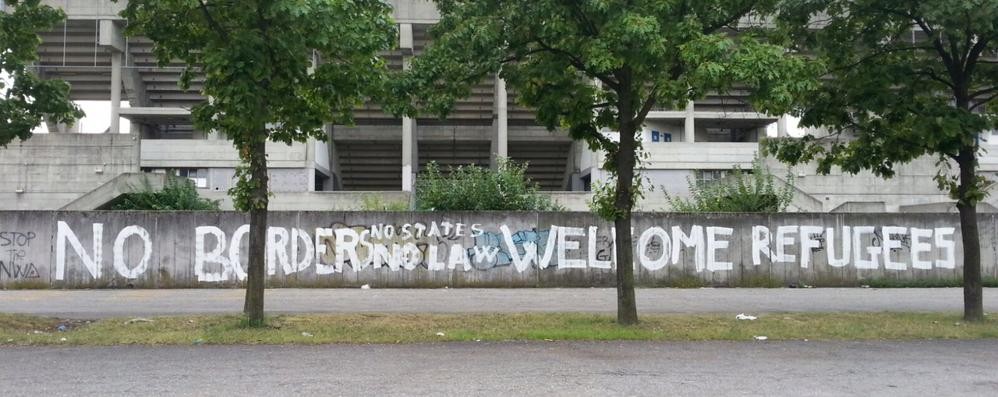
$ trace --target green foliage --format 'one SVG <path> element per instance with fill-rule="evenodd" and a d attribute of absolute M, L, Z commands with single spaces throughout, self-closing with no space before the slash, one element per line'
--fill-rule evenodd
<path fill-rule="evenodd" d="M 66 17 L 61 10 L 40 4 L 40 0 L 2 0 L 0 7 L 9 7 L 6 12 L 0 11 L 0 147 L 4 147 L 15 139 L 26 140 L 32 135 L 32 130 L 46 120 L 58 123 L 72 123 L 84 115 L 69 98 L 69 84 L 58 80 L 43 80 L 30 70 L 29 66 L 38 59 L 38 49 L 41 39 L 38 33 L 52 28 Z M 5 72 L 11 79 L 5 81 L 2 76 Z"/>
<path fill-rule="evenodd" d="M 122 15 L 129 21 L 127 32 L 132 35 L 144 35 L 154 42 L 153 52 L 162 66 L 180 60 L 186 67 L 180 83 L 186 88 L 195 74 L 204 76 L 202 95 L 213 99 L 194 106 L 193 116 L 196 127 L 205 131 L 219 131 L 234 141 L 244 162 L 253 167 L 266 167 L 260 153 L 266 140 L 286 143 L 327 138 L 322 126 L 327 123 L 351 124 L 353 107 L 365 100 L 380 97 L 387 66 L 376 54 L 393 47 L 397 37 L 390 7 L 380 0 L 270 0 L 241 1 L 131 0 Z M 253 181 L 254 175 L 265 179 L 265 175 L 246 168 L 238 171 L 239 183 L 232 191 L 237 209 L 266 209 L 267 199 L 253 193 L 266 188 L 266 180 Z"/>
<path fill-rule="evenodd" d="M 617 185 L 616 176 L 611 176 L 606 182 L 596 181 L 592 186 L 593 195 L 591 201 L 587 204 L 590 210 L 602 219 L 611 220 L 619 219 L 627 215 L 628 211 L 618 208 L 616 204 L 616 192 Z M 640 173 L 636 173 L 631 186 L 631 202 L 636 203 L 643 199 L 645 194 L 644 184 L 645 180 L 641 177 Z"/>
<path fill-rule="evenodd" d="M 698 183 L 688 178 L 688 184 L 692 196 L 688 199 L 669 195 L 666 191 L 667 200 L 673 212 L 692 213 L 727 212 L 766 213 L 784 212 L 793 199 L 794 193 L 793 176 L 789 171 L 785 183 L 778 183 L 762 159 L 757 157 L 753 162 L 751 173 L 745 173 L 737 165 L 729 176 L 721 180 L 708 183 Z"/>
<path fill-rule="evenodd" d="M 648 113 L 655 108 L 678 108 L 713 91 L 725 91 L 736 85 L 750 93 L 750 102 L 761 111 L 779 115 L 789 108 L 796 92 L 809 86 L 809 80 L 798 77 L 811 74 L 807 63 L 776 45 L 768 44 L 762 28 L 736 25 L 747 16 L 763 17 L 784 0 L 436 0 L 442 19 L 431 31 L 434 41 L 412 64 L 411 72 L 393 88 L 401 103 L 389 107 L 410 114 L 422 111 L 446 115 L 453 107 L 456 98 L 469 96 L 473 85 L 494 74 L 504 79 L 519 102 L 535 109 L 537 121 L 549 129 L 565 128 L 573 139 L 586 142 L 591 149 L 607 153 L 603 168 L 616 179 L 616 186 L 604 188 L 596 203 L 600 214 L 621 222 L 629 221 L 635 202 L 635 168 L 640 147 L 637 137 Z M 618 268 L 619 322 L 623 324 L 637 324 L 631 267 L 625 266 Z M 625 246 L 631 239 L 631 228 L 622 228 L 616 235 L 618 245 Z M 631 250 L 618 250 L 618 264 L 632 261 Z M 618 131 L 618 138 L 604 131 Z"/>
<path fill-rule="evenodd" d="M 628 216 L 630 209 L 617 208 L 617 189 L 618 185 L 616 169 L 613 162 L 608 161 L 604 168 L 610 168 L 609 177 L 606 181 L 595 181 L 592 185 L 593 196 L 588 204 L 589 210 L 604 220 L 612 221 Z M 634 167 L 634 174 L 630 187 L 630 197 L 631 203 L 637 203 L 645 197 L 646 190 L 644 186 L 646 180 L 642 178 L 640 169 L 642 164 L 650 157 L 649 153 L 641 148 L 640 142 L 636 142 L 638 147 L 635 151 L 636 163 Z M 647 190 L 654 190 L 653 186 Z"/>
<path fill-rule="evenodd" d="M 220 203 L 216 200 L 211 200 L 200 197 L 197 190 L 192 181 L 176 178 L 168 178 L 166 183 L 162 190 L 154 190 L 147 179 L 139 192 L 126 194 L 112 205 L 110 209 L 117 210 L 175 211 L 215 211 L 220 210 Z"/>
<path fill-rule="evenodd" d="M 410 211 L 410 203 L 403 201 L 394 201 L 386 200 L 379 195 L 373 194 L 367 194 L 362 197 L 361 209 L 364 211 L 393 211 L 397 212 L 402 211 Z"/>
<path fill-rule="evenodd" d="M 884 177 L 894 176 L 896 166 L 924 155 L 937 156 L 942 159 L 938 181 L 941 188 L 963 203 L 971 206 L 983 199 L 989 182 L 971 172 L 962 180 L 950 170 L 950 162 L 958 162 L 961 168 L 975 168 L 980 133 L 998 127 L 998 107 L 990 106 L 998 94 L 998 63 L 994 62 L 998 32 L 998 2 L 991 0 L 932 0 L 920 1 L 870 0 L 788 0 L 779 20 L 787 32 L 788 44 L 808 49 L 824 66 L 827 77 L 816 91 L 803 97 L 799 111 L 804 126 L 823 126 L 829 130 L 829 136 L 769 140 L 765 148 L 781 160 L 793 164 L 816 160 L 819 173 L 829 173 L 833 166 L 851 174 L 867 170 Z M 821 29 L 816 29 L 815 20 L 822 20 Z"/>
<path fill-rule="evenodd" d="M 809 50 L 828 68 L 819 90 L 802 98 L 802 125 L 827 127 L 829 136 L 773 140 L 764 148 L 782 161 L 793 164 L 815 160 L 821 173 L 828 173 L 834 165 L 849 173 L 867 170 L 884 177 L 894 176 L 896 166 L 925 155 L 938 156 L 940 166 L 936 178 L 939 187 L 957 201 L 963 234 L 965 318 L 975 322 L 983 319 L 980 249 L 976 210 L 977 204 L 986 197 L 991 182 L 977 172 L 981 133 L 998 127 L 998 107 L 991 106 L 998 96 L 998 64 L 995 60 L 998 38 L 998 0 L 932 0 L 910 1 L 884 0 L 790 0 L 779 19 L 793 43 Z M 952 162 L 957 165 L 958 172 L 951 171 Z M 819 27 L 811 20 L 821 20 Z"/>
<path fill-rule="evenodd" d="M 474 166 L 461 166 L 444 174 L 435 163 L 430 163 L 417 181 L 416 192 L 416 205 L 418 210 L 443 211 L 549 211 L 562 210 L 549 197 L 539 192 L 539 186 L 527 179 L 525 175 L 526 165 L 507 160 L 500 160 L 497 170 Z"/>
<path fill-rule="evenodd" d="M 445 114 L 453 108 L 455 99 L 470 95 L 472 85 L 494 73 L 505 79 L 519 101 L 537 110 L 537 120 L 550 129 L 566 128 L 572 138 L 587 142 L 591 148 L 607 152 L 605 170 L 623 176 L 625 188 L 629 190 L 638 147 L 635 137 L 649 111 L 655 107 L 679 108 L 709 92 L 727 90 L 737 83 L 751 93 L 751 100 L 758 110 L 778 114 L 789 108 L 795 93 L 807 88 L 812 80 L 797 77 L 813 74 L 799 57 L 788 56 L 782 47 L 766 43 L 764 29 L 741 27 L 739 36 L 730 35 L 728 29 L 749 14 L 763 15 L 773 10 L 779 0 L 711 0 L 707 1 L 615 0 L 557 1 L 553 0 L 477 1 L 437 0 L 442 20 L 432 30 L 434 40 L 423 55 L 414 59 L 412 71 L 394 89 L 403 101 L 393 107 L 407 113 L 427 112 Z M 617 208 L 612 214 L 619 217 L 630 213 L 633 200 L 612 200 Z M 603 130 L 621 131 L 621 139 L 612 139 Z"/>

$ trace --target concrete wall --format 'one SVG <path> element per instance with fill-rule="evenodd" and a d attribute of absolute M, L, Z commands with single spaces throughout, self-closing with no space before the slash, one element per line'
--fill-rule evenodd
<path fill-rule="evenodd" d="M 612 286 L 614 242 L 610 226 L 589 213 L 389 213 L 367 212 L 273 212 L 268 242 L 269 284 L 274 287 L 332 287 L 370 284 L 375 287 L 511 287 Z M 871 279 L 945 279 L 961 277 L 961 246 L 957 217 L 946 214 L 855 214 L 713 215 L 693 216 L 638 214 L 634 221 L 637 283 L 648 286 L 668 285 L 693 280 L 710 285 L 727 286 L 768 284 L 855 285 Z M 70 212 L 24 212 L 0 212 L 0 285 L 6 288 L 173 288 L 238 286 L 245 275 L 247 217 L 238 213 Z M 980 217 L 985 276 L 996 277 L 996 216 Z"/>
<path fill-rule="evenodd" d="M 4 203 L 3 209 L 34 210 L 58 209 L 125 172 L 138 171 L 138 154 L 137 145 L 132 134 L 36 134 L 29 140 L 10 144 L 5 148 L 0 148 L 0 202 Z"/>
<path fill-rule="evenodd" d="M 955 202 L 945 193 L 939 190 L 934 178 L 939 169 L 936 164 L 936 159 L 925 156 L 906 164 L 896 166 L 896 174 L 893 178 L 885 179 L 868 172 L 851 175 L 836 169 L 829 175 L 817 175 L 815 164 L 805 164 L 793 168 L 794 182 L 799 194 L 805 193 L 819 202 L 821 206 L 810 210 L 822 212 L 917 212 L 917 207 L 930 205 L 942 212 L 955 212 Z M 772 159 L 767 159 L 767 165 L 774 175 L 781 178 L 787 174 L 787 166 Z M 984 200 L 985 207 L 980 210 L 991 212 L 991 207 L 998 202 L 998 198 L 993 194 Z M 978 174 L 990 179 L 994 179 L 994 173 L 981 170 Z M 990 155 L 981 155 L 981 160 L 988 159 Z"/>
<path fill-rule="evenodd" d="M 157 139 L 155 140 L 142 140 L 141 145 L 141 167 L 154 168 L 235 168 L 240 164 L 239 154 L 230 140 L 169 139 Z M 291 145 L 277 142 L 268 142 L 266 147 L 267 153 L 267 165 L 271 168 L 303 168 L 307 166 L 307 158 L 308 144 L 295 142 Z"/>

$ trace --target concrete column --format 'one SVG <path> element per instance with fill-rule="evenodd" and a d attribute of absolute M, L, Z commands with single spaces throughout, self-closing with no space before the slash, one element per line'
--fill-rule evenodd
<path fill-rule="evenodd" d="M 120 113 L 122 85 L 122 74 L 123 54 L 120 52 L 111 52 L 111 96 L 110 100 L 111 104 L 110 127 L 109 129 L 111 134 L 120 134 Z"/>
<path fill-rule="evenodd" d="M 409 192 L 414 191 L 416 167 L 416 141 L 415 120 L 407 117 L 402 119 L 402 190 Z"/>
<path fill-rule="evenodd" d="M 327 124 L 325 128 L 327 139 L 326 144 L 326 148 L 329 152 L 329 159 L 330 187 L 326 190 L 341 190 L 342 188 L 341 183 L 338 151 L 334 140 L 335 130 L 335 126 L 331 124 Z"/>
<path fill-rule="evenodd" d="M 416 120 L 409 117 L 403 117 L 402 124 L 402 190 L 408 192 L 414 191 L 415 183 L 415 177 L 418 170 L 418 156 L 417 151 L 418 137 L 416 129 Z M 413 33 L 412 24 L 400 24 L 399 29 L 399 40 L 400 48 L 403 53 L 403 69 L 408 70 L 411 66 L 411 59 L 414 48 Z"/>
<path fill-rule="evenodd" d="M 684 139 L 684 142 L 691 143 L 695 142 L 695 106 L 694 101 L 688 101 L 685 111 Z"/>
<path fill-rule="evenodd" d="M 111 57 L 111 82 L 110 80 L 111 98 L 110 133 L 115 134 L 120 133 L 120 109 L 122 86 L 123 55 L 127 48 L 126 42 L 121 28 L 115 20 L 99 20 L 99 40 L 97 44 L 109 50 Z"/>
<path fill-rule="evenodd" d="M 789 137 L 788 126 L 788 116 L 784 115 L 778 119 L 777 124 L 777 137 Z"/>
<path fill-rule="evenodd" d="M 202 131 L 203 139 L 207 140 L 223 140 L 227 138 L 223 134 L 216 130 L 211 131 Z M 210 105 L 214 102 L 214 99 L 211 95 L 206 98 Z M 197 139 L 202 139 L 199 135 L 195 135 L 194 138 Z"/>
<path fill-rule="evenodd" d="M 410 23 L 403 23 L 399 25 L 399 46 L 404 56 L 411 56 L 413 53 L 414 46 L 413 25 Z"/>
<path fill-rule="evenodd" d="M 491 139 L 491 150 L 490 163 L 492 168 L 497 169 L 500 158 L 508 158 L 508 94 L 506 88 L 506 82 L 497 76 L 495 80 L 495 97 L 494 104 L 493 133 Z"/>

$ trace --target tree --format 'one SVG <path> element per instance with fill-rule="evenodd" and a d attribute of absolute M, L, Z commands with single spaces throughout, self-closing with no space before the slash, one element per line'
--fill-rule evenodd
<path fill-rule="evenodd" d="M 802 83 L 787 77 L 806 64 L 793 57 L 786 57 L 782 48 L 763 43 L 756 29 L 739 26 L 739 21 L 751 13 L 767 13 L 776 2 L 772 0 L 506 0 L 437 0 L 441 20 L 432 31 L 434 40 L 422 56 L 415 58 L 410 76 L 397 92 L 409 98 L 417 110 L 446 115 L 457 97 L 469 95 L 469 85 L 497 72 L 517 94 L 520 102 L 536 109 L 538 121 L 552 129 L 566 125 L 570 136 L 608 154 L 604 168 L 617 176 L 607 209 L 599 212 L 615 223 L 617 247 L 632 247 L 631 215 L 639 189 L 635 188 L 635 167 L 640 143 L 636 138 L 648 113 L 656 107 L 679 108 L 709 92 L 728 90 L 736 82 L 748 88 L 759 108 L 777 114 L 789 103 L 791 88 Z M 618 323 L 631 325 L 638 321 L 634 297 L 633 250 L 617 249 Z M 619 131 L 619 140 L 603 132 L 604 128 Z"/>
<path fill-rule="evenodd" d="M 38 33 L 52 28 L 66 17 L 61 10 L 40 4 L 40 0 L 2 0 L 0 14 L 0 147 L 4 147 L 16 138 L 23 141 L 31 137 L 33 129 L 47 120 L 58 123 L 72 123 L 84 115 L 69 98 L 69 84 L 58 80 L 43 80 L 30 71 L 30 66 L 38 57 L 38 47 L 41 41 Z"/>
<path fill-rule="evenodd" d="M 794 197 L 793 175 L 788 171 L 785 183 L 779 182 L 765 165 L 762 158 L 757 157 L 753 160 L 751 173 L 746 173 L 737 166 L 728 176 L 720 180 L 708 182 L 698 182 L 688 180 L 691 197 L 687 199 L 666 194 L 672 211 L 687 213 L 731 212 L 754 213 L 758 212 L 767 213 L 784 212 Z"/>
<path fill-rule="evenodd" d="M 193 108 L 194 125 L 201 130 L 222 132 L 234 142 L 243 164 L 237 171 L 238 184 L 230 191 L 237 209 L 250 213 L 250 234 L 247 290 L 244 310 L 252 326 L 263 324 L 267 214 L 269 198 L 265 143 L 269 140 L 288 144 L 310 138 L 325 139 L 324 123 L 351 124 L 354 105 L 378 93 L 388 68 L 376 53 L 392 48 L 397 38 L 389 7 L 379 0 L 261 0 L 247 1 L 131 0 L 122 15 L 129 20 L 129 35 L 143 35 L 153 40 L 155 53 L 161 65 L 180 59 L 186 67 L 179 83 L 186 89 L 195 73 L 204 75 L 203 95 L 211 99 Z"/>
<path fill-rule="evenodd" d="M 835 166 L 850 174 L 866 169 L 882 177 L 893 177 L 896 166 L 926 155 L 938 156 L 940 168 L 936 180 L 957 202 L 960 218 L 964 257 L 964 315 L 967 320 L 983 320 L 983 311 L 979 238 L 976 206 L 985 196 L 989 182 L 977 173 L 977 155 L 980 151 L 979 134 L 996 126 L 995 109 L 987 107 L 998 95 L 998 62 L 995 58 L 995 43 L 998 38 L 998 2 L 991 0 L 925 0 L 917 2 L 886 0 L 790 0 L 780 16 L 795 44 L 811 52 L 826 65 L 827 75 L 818 91 L 806 97 L 800 110 L 803 126 L 826 127 L 829 135 L 775 140 L 767 144 L 767 150 L 783 161 L 794 164 L 815 160 L 820 173 L 827 173 Z M 955 176 L 950 170 L 952 162 L 959 168 Z"/>

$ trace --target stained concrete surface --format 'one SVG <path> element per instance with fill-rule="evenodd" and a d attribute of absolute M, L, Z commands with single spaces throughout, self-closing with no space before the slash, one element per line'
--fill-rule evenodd
<path fill-rule="evenodd" d="M 127 347 L 91 348 L 0 348 L 0 396 L 221 395 L 463 395 L 649 395 L 791 395 L 795 396 L 882 395 L 998 395 L 998 341 L 846 342 L 733 342 L 677 343 L 618 342 L 457 343 L 410 345 L 255 346 Z"/>
<path fill-rule="evenodd" d="M 615 289 L 588 288 L 584 289 L 274 289 L 266 291 L 266 311 L 273 313 L 467 313 L 490 312 L 571 312 L 614 313 L 616 309 Z M 644 314 L 687 313 L 846 312 L 960 312 L 963 308 L 962 288 L 933 289 L 722 289 L 637 289 L 638 311 Z M 0 291 L 0 312 L 30 314 L 85 319 L 106 317 L 239 313 L 243 308 L 244 291 L 236 289 L 178 290 L 40 290 Z M 998 309 L 998 289 L 984 289 L 985 310 Z"/>

